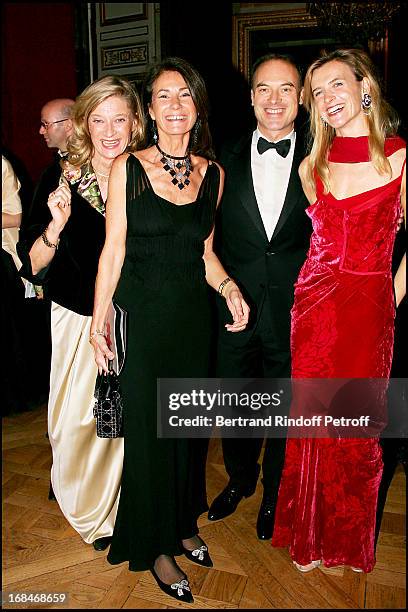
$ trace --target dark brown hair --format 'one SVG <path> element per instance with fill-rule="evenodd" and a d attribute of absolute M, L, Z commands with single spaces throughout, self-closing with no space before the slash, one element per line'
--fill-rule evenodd
<path fill-rule="evenodd" d="M 291 65 L 296 71 L 298 75 L 298 90 L 300 90 L 302 86 L 302 77 L 301 72 L 295 61 L 292 56 L 284 54 L 273 53 L 269 53 L 260 57 L 256 60 L 252 66 L 251 71 L 251 84 L 252 90 L 254 85 L 253 80 L 256 72 L 259 67 L 263 64 L 269 61 L 274 60 L 280 60 L 285 62 Z"/>
<path fill-rule="evenodd" d="M 192 154 L 199 155 L 209 159 L 214 159 L 215 157 L 212 147 L 212 138 L 210 132 L 208 121 L 209 111 L 209 105 L 208 96 L 205 83 L 203 79 L 196 69 L 184 59 L 176 57 L 168 57 L 150 68 L 143 83 L 142 96 L 142 100 L 147 127 L 146 134 L 146 145 L 152 144 L 152 135 L 151 122 L 149 118 L 148 108 L 152 100 L 152 91 L 155 82 L 162 73 L 170 71 L 179 73 L 184 79 L 190 92 L 198 115 L 196 123 L 193 129 L 197 126 L 195 139 L 190 137 L 190 143 L 189 147 Z"/>

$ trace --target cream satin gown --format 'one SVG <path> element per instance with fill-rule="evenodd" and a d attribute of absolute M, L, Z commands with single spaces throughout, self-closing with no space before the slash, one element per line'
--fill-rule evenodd
<path fill-rule="evenodd" d="M 93 416 L 94 392 L 97 370 L 92 347 L 89 343 L 91 317 L 80 315 L 52 302 L 51 317 L 52 343 L 52 355 L 48 417 L 48 431 L 53 457 L 51 481 L 55 496 L 64 515 L 73 528 L 78 532 L 85 542 L 91 543 L 100 537 L 112 536 L 120 492 L 123 458 L 123 438 L 103 439 L 97 437 L 95 421 Z"/>

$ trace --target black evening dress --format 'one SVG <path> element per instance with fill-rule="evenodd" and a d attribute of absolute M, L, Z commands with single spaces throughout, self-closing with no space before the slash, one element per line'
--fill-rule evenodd
<path fill-rule="evenodd" d="M 159 554 L 181 555 L 181 541 L 198 533 L 197 517 L 208 509 L 205 488 L 205 457 L 202 440 L 157 439 L 156 396 L 157 378 L 208 377 L 211 337 L 211 311 L 209 289 L 205 279 L 204 240 L 211 234 L 215 216 L 220 177 L 218 166 L 210 161 L 195 201 L 184 205 L 176 205 L 156 195 L 142 165 L 133 154 L 127 160 L 126 208 L 127 214 L 126 254 L 115 298 L 128 312 L 128 345 L 125 365 L 120 376 L 124 405 L 124 463 L 119 507 L 108 561 L 113 564 L 129 561 L 129 569 L 135 571 L 150 569 Z"/>

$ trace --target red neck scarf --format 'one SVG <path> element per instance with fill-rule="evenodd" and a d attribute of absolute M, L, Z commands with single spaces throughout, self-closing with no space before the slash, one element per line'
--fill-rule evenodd
<path fill-rule="evenodd" d="M 340 163 L 349 163 L 370 162 L 370 155 L 368 141 L 368 136 L 354 137 L 340 137 L 336 136 L 333 141 L 329 154 L 328 160 L 331 162 Z"/>
<path fill-rule="evenodd" d="M 367 162 L 371 161 L 368 140 L 368 136 L 354 137 L 342 137 L 336 136 L 333 141 L 331 148 L 329 152 L 328 161 L 338 163 L 354 163 Z M 384 152 L 387 157 L 406 145 L 401 138 L 397 136 L 386 138 L 384 145 Z"/>

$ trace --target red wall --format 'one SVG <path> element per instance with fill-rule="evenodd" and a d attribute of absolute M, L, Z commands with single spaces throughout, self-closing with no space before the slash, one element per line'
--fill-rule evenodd
<path fill-rule="evenodd" d="M 42 170 L 51 162 L 53 149 L 48 149 L 38 132 L 41 108 L 48 100 L 59 97 L 77 97 L 75 62 L 74 16 L 74 3 L 3 3 L 2 12 L 2 137 L 3 145 L 24 165 L 33 181 L 37 181 Z"/>

